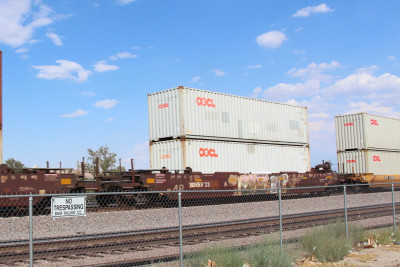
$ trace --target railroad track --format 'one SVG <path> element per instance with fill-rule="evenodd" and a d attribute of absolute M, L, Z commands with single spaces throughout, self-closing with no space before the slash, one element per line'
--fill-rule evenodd
<path fill-rule="evenodd" d="M 149 250 L 154 247 L 167 246 L 179 246 L 179 227 L 170 227 L 156 230 L 146 230 L 130 232 L 123 232 L 92 235 L 84 235 L 72 237 L 66 237 L 34 240 L 34 260 L 43 259 L 47 260 L 62 257 L 75 257 L 81 255 L 94 255 L 97 253 L 113 253 L 113 251 L 132 251 Z M 193 244 L 230 238 L 238 238 L 253 235 L 259 235 L 279 231 L 279 217 L 273 217 L 204 224 L 192 225 L 183 227 L 183 240 L 184 244 Z M 334 210 L 288 215 L 283 216 L 283 229 L 284 231 L 297 229 L 326 224 L 335 221 L 344 216 L 344 209 Z M 16 241 L 0 242 L 0 262 L 9 265 L 29 259 L 29 242 L 25 240 L 23 241 Z M 383 216 L 388 216 L 392 214 L 392 204 L 351 208 L 348 209 L 348 219 L 352 221 Z M 130 260 L 128 264 L 137 265 L 148 263 L 156 259 L 151 258 L 136 260 Z M 177 257 L 177 254 L 163 256 L 169 260 Z M 400 209 L 400 203 L 396 203 L 396 207 Z M 162 256 L 157 256 L 157 260 L 161 260 Z"/>

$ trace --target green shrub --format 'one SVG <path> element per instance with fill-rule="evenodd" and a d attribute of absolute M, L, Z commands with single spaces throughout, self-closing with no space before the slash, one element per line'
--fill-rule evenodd
<path fill-rule="evenodd" d="M 215 246 L 205 250 L 199 254 L 192 256 L 184 261 L 184 266 L 197 267 L 202 267 L 207 266 L 208 260 L 214 261 L 216 266 L 221 267 L 235 267 L 242 266 L 246 263 L 253 267 L 261 267 L 265 266 L 278 267 L 288 267 L 292 266 L 292 261 L 285 252 L 280 253 L 279 245 L 274 244 L 270 242 L 266 242 L 258 245 L 250 246 L 244 249 L 231 248 L 227 247 L 217 247 Z"/>
<path fill-rule="evenodd" d="M 259 267 L 263 266 L 278 267 L 292 266 L 293 260 L 289 257 L 285 251 L 280 252 L 280 248 L 278 244 L 274 244 L 270 242 L 265 242 L 267 243 L 257 245 L 251 248 L 246 255 L 246 262 L 252 267 Z"/>
<path fill-rule="evenodd" d="M 314 255 L 319 261 L 324 262 L 333 262 L 341 260 L 346 256 L 355 243 L 363 239 L 363 231 L 360 227 L 350 226 L 349 229 L 349 239 L 346 241 L 345 226 L 343 223 L 337 223 L 335 224 L 328 225 L 321 227 L 315 228 L 310 231 L 301 239 L 301 243 L 303 247 L 310 255 Z"/>
<path fill-rule="evenodd" d="M 225 247 L 218 247 L 214 246 L 207 249 L 198 255 L 192 256 L 184 261 L 184 266 L 197 267 L 202 267 L 207 266 L 208 260 L 214 261 L 216 266 L 221 267 L 233 267 L 242 266 L 243 264 L 242 260 L 237 250 L 231 248 Z"/>
<path fill-rule="evenodd" d="M 370 238 L 377 242 L 378 244 L 385 245 L 400 242 L 400 230 L 397 225 L 397 231 L 395 234 L 393 231 L 393 227 L 375 230 L 371 230 L 366 233 L 366 239 Z"/>

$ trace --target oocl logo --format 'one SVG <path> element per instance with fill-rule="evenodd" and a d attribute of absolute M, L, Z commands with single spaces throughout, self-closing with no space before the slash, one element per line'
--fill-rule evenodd
<path fill-rule="evenodd" d="M 165 104 L 159 104 L 158 107 L 159 109 L 168 108 L 169 107 L 168 103 L 163 103 Z"/>
<path fill-rule="evenodd" d="M 197 105 L 202 106 L 215 107 L 215 105 L 213 101 L 214 101 L 213 99 L 201 97 L 197 97 L 196 101 Z"/>
<path fill-rule="evenodd" d="M 200 147 L 199 152 L 200 157 L 218 157 L 218 153 L 217 155 L 214 148 L 207 149 L 209 148 L 201 148 Z"/>
<path fill-rule="evenodd" d="M 371 119 L 370 121 L 371 125 L 378 126 L 378 124 L 377 120 Z"/>
<path fill-rule="evenodd" d="M 373 156 L 373 161 L 381 162 L 380 156 Z"/>
<path fill-rule="evenodd" d="M 355 124 L 351 122 L 349 123 L 345 123 L 344 126 L 353 126 Z"/>

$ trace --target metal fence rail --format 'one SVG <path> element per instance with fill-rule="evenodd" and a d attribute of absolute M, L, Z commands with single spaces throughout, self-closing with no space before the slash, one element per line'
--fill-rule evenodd
<path fill-rule="evenodd" d="M 366 185 L 350 185 L 323 187 L 282 188 L 242 190 L 209 190 L 93 193 L 61 194 L 0 195 L 0 264 L 8 265 L 17 264 L 31 266 L 45 264 L 49 266 L 55 265 L 94 266 L 107 263 L 120 266 L 143 265 L 176 259 L 183 267 L 187 256 L 211 247 L 229 244 L 234 247 L 245 247 L 264 240 L 266 236 L 279 242 L 281 250 L 285 250 L 285 243 L 300 238 L 308 228 L 338 222 L 344 223 L 347 237 L 351 229 L 348 224 L 357 224 L 366 229 L 370 228 L 391 226 L 396 233 L 399 220 L 400 198 L 399 184 L 381 184 L 386 187 L 372 188 Z"/>

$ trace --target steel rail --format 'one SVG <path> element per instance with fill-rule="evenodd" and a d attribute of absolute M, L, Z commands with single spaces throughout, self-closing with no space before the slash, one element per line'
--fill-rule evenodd
<path fill-rule="evenodd" d="M 34 239 L 34 246 L 35 258 L 49 258 L 66 257 L 73 255 L 91 254 L 108 251 L 123 250 L 138 250 L 156 246 L 179 246 L 179 227 L 169 227 L 156 230 L 152 229 L 127 232 L 110 233 L 91 235 L 86 235 L 71 237 L 64 237 L 41 239 Z M 206 240 L 217 240 L 223 238 L 236 238 L 240 236 L 262 234 L 279 231 L 279 216 L 271 216 L 273 217 L 240 220 L 205 224 L 189 225 L 183 227 L 183 237 L 184 243 L 200 243 Z M 304 222 L 307 222 L 307 227 L 324 224 L 334 221 L 345 213 L 342 208 L 328 211 L 311 212 L 299 214 L 294 214 L 282 216 L 284 226 L 284 230 L 304 228 L 305 226 Z M 0 242 L 0 262 L 11 263 L 18 261 L 25 260 L 29 257 L 29 242 L 25 240 L 23 241 L 10 241 Z M 349 208 L 348 215 L 350 220 L 357 220 L 372 217 L 391 215 L 392 209 L 392 203 L 388 204 Z M 400 208 L 400 203 L 396 203 L 396 207 Z"/>

